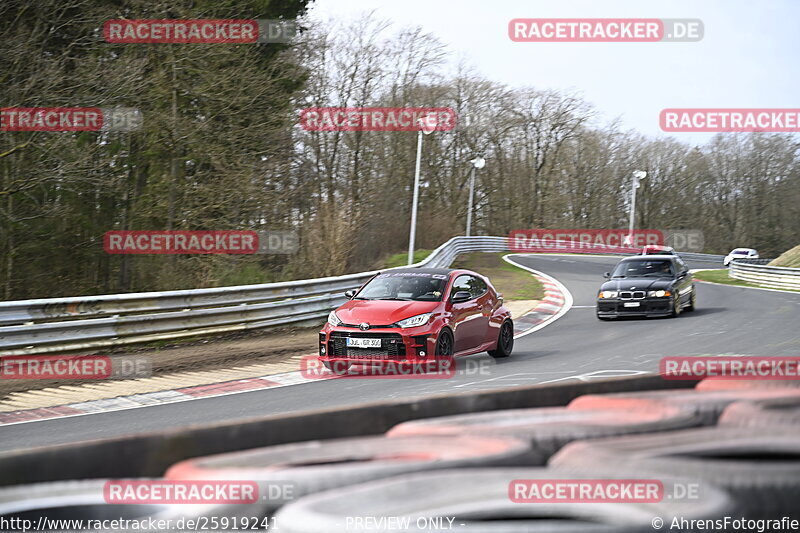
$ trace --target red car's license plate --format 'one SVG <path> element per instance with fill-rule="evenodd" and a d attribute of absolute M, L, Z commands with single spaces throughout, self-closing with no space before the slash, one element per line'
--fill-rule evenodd
<path fill-rule="evenodd" d="M 346 345 L 351 348 L 381 348 L 381 338 L 347 338 Z"/>

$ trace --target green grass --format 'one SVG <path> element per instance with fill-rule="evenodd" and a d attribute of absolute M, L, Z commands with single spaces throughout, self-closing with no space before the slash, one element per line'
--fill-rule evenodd
<path fill-rule="evenodd" d="M 476 253 L 463 254 L 458 257 L 451 267 L 472 270 L 488 277 L 494 286 L 503 296 L 505 300 L 540 300 L 544 298 L 544 289 L 540 282 L 528 272 L 503 261 L 502 257 L 506 253 L 492 253 L 474 252 Z"/>
<path fill-rule="evenodd" d="M 785 252 L 768 264 L 771 266 L 783 267 L 800 268 L 800 245 L 799 245 Z"/>
<path fill-rule="evenodd" d="M 384 268 L 390 268 L 403 266 L 407 266 L 408 262 L 408 251 L 392 255 L 384 262 L 385 266 Z M 425 249 L 419 249 L 414 251 L 414 263 L 421 261 L 430 255 L 433 250 Z"/>
<path fill-rule="evenodd" d="M 728 274 L 728 269 L 723 269 L 705 270 L 693 273 L 694 280 L 705 281 L 736 286 L 760 288 L 766 288 L 755 284 L 736 279 L 730 278 Z M 781 289 L 784 290 L 791 290 L 789 289 Z M 800 292 L 800 291 L 791 291 L 794 292 Z"/>

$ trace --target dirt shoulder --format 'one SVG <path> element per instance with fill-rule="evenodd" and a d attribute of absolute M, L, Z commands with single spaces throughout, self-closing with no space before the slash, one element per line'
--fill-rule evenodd
<path fill-rule="evenodd" d="M 147 357 L 152 364 L 152 375 L 156 376 L 191 371 L 224 369 L 262 363 L 283 361 L 293 356 L 316 353 L 319 327 L 310 328 L 242 333 L 205 338 L 154 347 L 150 345 L 119 347 L 112 350 L 98 351 L 94 354 L 116 357 L 138 355 Z M 87 380 L 0 380 L 0 400 L 9 393 L 65 386 L 86 385 Z"/>

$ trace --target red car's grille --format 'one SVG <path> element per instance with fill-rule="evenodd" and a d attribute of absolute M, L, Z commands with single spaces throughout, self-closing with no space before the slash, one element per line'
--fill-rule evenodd
<path fill-rule="evenodd" d="M 331 332 L 328 350 L 328 355 L 332 357 L 341 356 L 357 359 L 361 358 L 365 359 L 388 358 L 404 358 L 406 353 L 405 347 L 401 335 L 397 334 L 388 334 L 360 332 Z M 381 338 L 381 348 L 348 348 L 346 344 L 347 337 L 354 338 Z"/>

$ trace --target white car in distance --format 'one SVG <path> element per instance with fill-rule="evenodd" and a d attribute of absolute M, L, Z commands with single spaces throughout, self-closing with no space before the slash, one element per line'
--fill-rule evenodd
<path fill-rule="evenodd" d="M 755 249 L 747 248 L 736 248 L 731 251 L 724 259 L 724 266 L 728 266 L 731 261 L 735 259 L 759 259 L 759 254 Z"/>

